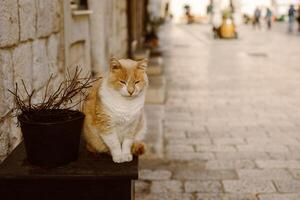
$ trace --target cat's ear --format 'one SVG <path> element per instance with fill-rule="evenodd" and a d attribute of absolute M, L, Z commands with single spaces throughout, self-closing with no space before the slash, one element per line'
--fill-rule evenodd
<path fill-rule="evenodd" d="M 145 58 L 139 61 L 138 62 L 137 68 L 139 69 L 146 70 L 146 69 L 148 66 L 148 60 L 149 59 Z"/>
<path fill-rule="evenodd" d="M 112 57 L 110 60 L 110 71 L 114 71 L 122 68 L 121 64 L 120 63 L 117 58 Z"/>

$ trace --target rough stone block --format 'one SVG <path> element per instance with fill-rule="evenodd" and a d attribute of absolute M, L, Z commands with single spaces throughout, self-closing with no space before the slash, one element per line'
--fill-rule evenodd
<path fill-rule="evenodd" d="M 56 76 L 59 70 L 58 66 L 59 50 L 59 36 L 55 34 L 52 34 L 49 38 L 47 44 L 47 54 L 49 61 L 49 70 L 50 74 L 53 74 L 53 76 Z"/>
<path fill-rule="evenodd" d="M 6 50 L 0 50 L 0 67 L 1 65 L 0 72 L 0 116 L 2 116 L 8 112 L 9 110 L 13 108 L 13 96 L 8 91 L 8 89 L 13 90 L 14 85 L 13 80 L 13 74 L 12 57 L 10 51 Z"/>
<path fill-rule="evenodd" d="M 263 180 L 227 180 L 223 181 L 225 192 L 234 193 L 269 193 L 276 192 L 276 190 L 274 186 L 271 181 Z"/>
<path fill-rule="evenodd" d="M 186 192 L 211 192 L 213 193 L 222 192 L 222 186 L 220 182 L 216 181 L 187 181 L 186 183 L 185 181 L 184 187 Z"/>
<path fill-rule="evenodd" d="M 31 42 L 26 42 L 28 43 L 23 43 L 18 45 L 13 51 L 12 58 L 13 56 L 14 76 L 14 81 L 19 84 L 19 88 L 21 88 L 20 93 L 21 91 L 23 95 L 25 91 L 23 89 L 21 80 L 23 79 L 26 86 L 29 91 L 33 90 L 32 89 L 32 76 L 33 72 L 32 65 L 32 46 Z"/>
<path fill-rule="evenodd" d="M 52 7 L 54 11 L 53 14 L 53 32 L 58 32 L 60 29 L 60 20 L 63 12 L 62 7 L 62 5 L 63 1 L 59 0 L 53 0 L 52 3 Z"/>
<path fill-rule="evenodd" d="M 2 0 L 0 4 L 0 47 L 4 47 L 13 45 L 17 43 L 19 39 L 19 30 L 18 9 L 18 1 L 16 0 Z"/>
<path fill-rule="evenodd" d="M 137 180 L 137 181 L 134 182 L 135 192 L 138 193 L 148 193 L 150 189 L 150 184 L 149 182 Z"/>
<path fill-rule="evenodd" d="M 182 192 L 182 183 L 180 181 L 174 180 L 168 180 L 164 181 L 153 181 L 151 186 L 150 191 L 153 193 L 177 193 Z"/>
<path fill-rule="evenodd" d="M 55 12 L 53 0 L 37 0 L 36 5 L 37 3 L 36 9 L 37 7 L 37 36 L 40 37 L 44 37 L 48 36 L 53 32 L 54 18 Z"/>
<path fill-rule="evenodd" d="M 159 105 L 146 105 L 145 108 L 146 117 L 147 121 L 147 133 L 145 137 L 145 141 L 147 145 L 147 151 L 145 156 L 142 157 L 152 157 L 161 158 L 163 155 L 163 149 L 164 151 L 163 144 L 163 126 L 162 122 L 164 114 L 164 110 L 163 106 Z"/>
<path fill-rule="evenodd" d="M 12 118 L 11 121 L 10 125 L 9 142 L 10 146 L 9 147 L 9 152 L 13 151 L 16 146 L 22 141 L 22 135 L 20 127 L 17 126 L 17 118 Z"/>
<path fill-rule="evenodd" d="M 35 2 L 37 1 L 29 0 L 19 0 L 19 6 L 20 26 L 20 39 L 21 41 L 25 41 L 29 39 L 33 39 L 35 37 L 36 31 L 36 7 Z"/>
<path fill-rule="evenodd" d="M 166 170 L 153 170 L 143 169 L 145 170 L 140 170 L 139 173 L 139 179 L 144 180 L 167 180 L 171 178 L 172 173 L 170 171 Z"/>
<path fill-rule="evenodd" d="M 10 126 L 10 119 L 5 119 L 3 123 L 2 121 L 0 124 L 0 157 L 4 157 L 8 154 L 9 148 L 9 142 Z"/>
<path fill-rule="evenodd" d="M 49 60 L 47 56 L 46 46 L 45 39 L 41 39 L 39 40 L 35 40 L 33 43 L 33 87 L 36 89 L 43 87 L 46 83 L 49 78 Z"/>

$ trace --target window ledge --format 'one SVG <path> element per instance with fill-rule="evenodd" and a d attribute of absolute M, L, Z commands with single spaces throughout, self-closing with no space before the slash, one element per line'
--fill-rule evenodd
<path fill-rule="evenodd" d="M 89 15 L 90 15 L 94 12 L 91 10 L 72 10 L 72 15 L 74 16 Z"/>

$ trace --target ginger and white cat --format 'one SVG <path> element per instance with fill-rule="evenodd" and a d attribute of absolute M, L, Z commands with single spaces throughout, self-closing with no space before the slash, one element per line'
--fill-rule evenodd
<path fill-rule="evenodd" d="M 133 158 L 132 154 L 139 155 L 144 153 L 145 149 L 145 145 L 142 140 L 146 131 L 146 123 L 144 115 L 144 109 L 145 94 L 148 83 L 148 79 L 146 73 L 146 68 L 148 63 L 147 59 L 139 61 L 135 61 L 128 59 L 122 59 L 118 60 L 113 57 L 110 62 L 110 68 L 103 78 L 95 83 L 91 89 L 89 94 L 84 104 L 83 111 L 86 115 L 84 125 L 84 137 L 86 141 L 88 150 L 92 152 L 101 153 L 111 153 L 113 161 L 118 163 L 131 161 Z"/>

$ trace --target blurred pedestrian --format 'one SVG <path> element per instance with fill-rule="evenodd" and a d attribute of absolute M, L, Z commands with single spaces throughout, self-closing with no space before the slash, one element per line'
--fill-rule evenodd
<path fill-rule="evenodd" d="M 272 12 L 270 8 L 267 8 L 266 14 L 266 18 L 265 16 L 267 22 L 267 26 L 269 30 L 271 29 L 272 25 L 272 16 L 273 16 Z"/>
<path fill-rule="evenodd" d="M 298 14 L 297 18 L 298 24 L 298 32 L 300 32 L 300 4 L 298 7 Z"/>
<path fill-rule="evenodd" d="M 261 26 L 260 23 L 261 11 L 257 6 L 254 13 L 254 15 L 253 28 L 256 28 L 256 25 L 260 30 Z"/>
<path fill-rule="evenodd" d="M 295 19 L 295 15 L 296 9 L 295 11 L 294 5 L 291 5 L 288 12 L 288 31 L 289 33 L 293 32 L 294 21 Z"/>
<path fill-rule="evenodd" d="M 186 4 L 187 5 L 184 5 L 185 14 L 187 19 L 187 24 L 189 24 L 193 23 L 193 16 L 191 14 L 191 9 L 190 5 Z"/>

